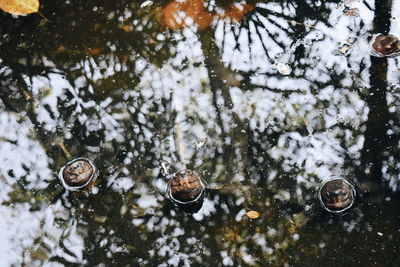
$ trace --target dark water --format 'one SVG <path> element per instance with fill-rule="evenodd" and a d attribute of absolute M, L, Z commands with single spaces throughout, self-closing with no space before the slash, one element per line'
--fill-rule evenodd
<path fill-rule="evenodd" d="M 400 1 L 313 1 L 299 0 L 255 2 L 249 0 L 250 10 L 242 19 L 239 11 L 233 12 L 232 1 L 204 1 L 192 1 L 187 11 L 195 13 L 184 25 L 173 27 L 165 22 L 167 1 L 148 3 L 132 1 L 43 1 L 40 10 L 51 22 L 46 22 L 36 14 L 20 17 L 0 13 L 0 261 L 2 266 L 60 266 L 64 265 L 113 266 L 304 266 L 400 266 L 400 195 L 398 191 L 400 158 L 400 83 L 399 58 L 375 58 L 370 55 L 368 42 L 374 32 L 400 35 Z M 166 198 L 167 172 L 172 173 L 184 167 L 198 171 L 211 188 L 200 211 L 192 216 L 174 207 Z M 331 216 L 318 209 L 315 194 L 321 181 L 332 176 L 342 176 L 356 184 L 358 195 L 356 206 L 342 216 Z M 83 156 L 92 159 L 100 170 L 96 185 L 83 192 L 66 192 L 57 177 L 58 170 L 72 158 Z M 259 218 L 251 219 L 245 214 L 249 211 L 258 211 Z M 201 29 L 190 23 L 192 19 Z"/>

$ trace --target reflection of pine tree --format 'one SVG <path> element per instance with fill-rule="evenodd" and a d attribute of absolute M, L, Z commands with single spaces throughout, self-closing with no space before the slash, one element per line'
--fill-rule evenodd
<path fill-rule="evenodd" d="M 229 23 L 225 20 L 219 20 L 217 27 L 222 29 L 221 46 L 223 53 L 226 48 L 225 42 L 229 38 L 233 38 L 236 44 L 232 48 L 242 54 L 249 55 L 249 59 L 250 65 L 252 60 L 252 48 L 256 43 L 261 46 L 269 62 L 274 62 L 276 59 L 276 52 L 277 48 L 282 52 L 288 52 L 291 47 L 295 46 L 298 40 L 302 40 L 309 31 L 313 30 L 316 26 L 313 21 L 317 21 L 327 26 L 331 26 L 327 19 L 327 15 L 331 12 L 330 6 L 337 1 L 325 2 L 318 6 L 314 3 L 310 3 L 301 1 L 283 1 L 276 3 L 264 3 L 257 4 L 255 8 L 250 13 L 245 15 L 240 24 L 235 24 Z M 295 60 L 303 59 L 304 48 L 302 43 L 294 47 Z"/>

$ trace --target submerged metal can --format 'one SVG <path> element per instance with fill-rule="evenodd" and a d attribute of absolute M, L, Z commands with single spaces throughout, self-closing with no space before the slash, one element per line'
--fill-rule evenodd
<path fill-rule="evenodd" d="M 344 178 L 331 178 L 322 182 L 318 190 L 318 198 L 321 206 L 327 211 L 333 213 L 341 213 L 348 209 L 352 207 L 355 201 L 356 191 L 353 185 Z"/>
<path fill-rule="evenodd" d="M 376 34 L 376 36 L 375 34 L 370 42 L 370 47 L 371 53 L 373 56 L 380 57 L 392 57 L 400 55 L 400 42 L 398 38 L 396 36 L 392 35 Z"/>
<path fill-rule="evenodd" d="M 86 158 L 80 157 L 82 158 L 77 158 L 69 162 L 64 166 L 60 170 L 58 176 L 61 181 L 63 185 L 67 190 L 74 191 L 81 189 L 89 185 L 93 181 L 97 178 L 98 172 L 97 168 L 91 160 Z"/>
<path fill-rule="evenodd" d="M 167 192 L 167 196 L 173 203 L 186 212 L 191 213 L 197 212 L 201 209 L 203 202 L 206 190 L 206 183 L 197 172 L 189 170 L 181 170 L 176 172 L 168 183 Z"/>

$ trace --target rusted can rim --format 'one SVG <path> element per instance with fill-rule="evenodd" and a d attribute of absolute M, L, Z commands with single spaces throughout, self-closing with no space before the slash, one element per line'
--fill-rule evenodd
<path fill-rule="evenodd" d="M 376 38 L 384 34 L 379 33 L 374 35 L 373 36 L 371 40 L 370 39 L 369 46 L 370 54 L 376 57 L 384 58 L 385 57 L 387 58 L 399 56 L 400 55 L 400 51 L 391 53 L 392 54 L 384 55 L 383 54 L 376 52 L 376 51 L 373 47 L 373 43 L 375 42 Z M 394 36 L 393 34 L 392 36 Z M 397 37 L 396 35 L 395 37 Z"/>
<path fill-rule="evenodd" d="M 94 164 L 93 161 L 87 158 L 81 157 L 80 157 L 72 160 L 65 164 L 60 170 L 58 174 L 58 177 L 61 181 L 65 189 L 69 190 L 70 191 L 76 191 L 85 187 L 90 183 L 96 179 L 98 175 L 98 170 Z M 63 174 L 64 169 L 68 166 L 79 160 L 86 161 L 93 169 L 93 173 L 91 177 L 89 178 L 87 182 L 81 185 L 76 186 L 72 186 L 67 183 L 64 179 Z"/>
<path fill-rule="evenodd" d="M 332 177 L 323 181 L 319 187 L 318 192 L 318 198 L 321 205 L 325 210 L 331 213 L 337 213 L 335 214 L 341 213 L 349 209 L 353 206 L 355 202 L 356 192 L 354 185 L 352 184 L 347 180 L 343 178 L 339 177 Z M 333 210 L 327 207 L 322 199 L 321 191 L 325 184 L 332 181 L 336 181 L 334 180 L 341 180 L 351 188 L 353 196 L 352 201 L 349 206 L 342 208 L 344 209 L 337 210 Z"/>
<path fill-rule="evenodd" d="M 200 183 L 202 186 L 201 192 L 195 199 L 188 201 L 181 201 L 173 197 L 170 184 L 172 180 L 173 179 L 170 179 L 167 185 L 167 197 L 175 203 L 183 205 L 192 204 L 199 201 L 200 200 L 204 197 L 206 190 L 207 184 L 200 176 Z"/>

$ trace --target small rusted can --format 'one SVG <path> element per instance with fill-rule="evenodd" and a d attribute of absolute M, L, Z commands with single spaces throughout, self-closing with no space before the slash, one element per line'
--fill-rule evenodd
<path fill-rule="evenodd" d="M 375 34 L 370 43 L 370 46 L 371 54 L 377 57 L 391 57 L 395 56 L 400 55 L 400 42 L 399 40 L 396 36 L 392 35 Z"/>
<path fill-rule="evenodd" d="M 77 158 L 68 162 L 65 166 L 60 169 L 58 176 L 61 181 L 63 185 L 67 190 L 74 191 L 81 189 L 87 186 L 97 178 L 98 171 L 93 162 L 89 159 L 81 157 L 82 158 Z"/>
<path fill-rule="evenodd" d="M 321 206 L 327 211 L 333 213 L 341 213 L 348 209 L 352 207 L 355 201 L 356 191 L 353 185 L 344 178 L 331 178 L 322 182 L 319 188 L 318 193 L 318 198 Z"/>
<path fill-rule="evenodd" d="M 183 210 L 189 213 L 194 213 L 200 210 L 202 206 L 206 190 L 206 183 L 197 172 L 189 170 L 180 170 L 173 175 L 172 179 L 168 182 L 167 192 L 168 198 L 176 205 Z"/>

